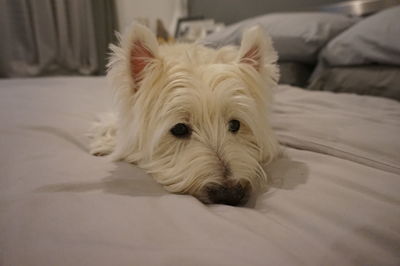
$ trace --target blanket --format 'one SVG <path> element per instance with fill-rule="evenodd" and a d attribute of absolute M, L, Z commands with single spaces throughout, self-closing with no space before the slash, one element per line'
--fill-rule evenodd
<path fill-rule="evenodd" d="M 66 265 L 281 265 L 400 265 L 400 199 L 399 148 L 400 110 L 399 103 L 387 99 L 325 92 L 311 92 L 288 86 L 277 87 L 271 120 L 284 152 L 281 157 L 265 168 L 271 181 L 269 190 L 250 201 L 247 206 L 204 205 L 192 196 L 169 194 L 142 170 L 133 165 L 92 156 L 88 152 L 88 140 L 85 135 L 92 120 L 101 112 L 108 110 L 111 100 L 106 80 L 101 77 L 56 77 L 50 78 L 0 80 L 0 265 L 10 266 L 21 265 Z"/>

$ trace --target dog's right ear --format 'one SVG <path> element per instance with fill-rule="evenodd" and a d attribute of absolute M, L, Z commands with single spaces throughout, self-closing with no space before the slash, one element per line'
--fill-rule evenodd
<path fill-rule="evenodd" d="M 112 45 L 110 48 L 113 52 L 113 56 L 108 66 L 110 71 L 113 72 L 114 65 L 117 65 L 119 71 L 122 71 L 130 77 L 131 86 L 136 92 L 140 84 L 144 77 L 145 71 L 158 57 L 158 43 L 155 35 L 146 27 L 137 23 L 133 23 L 123 34 L 119 36 L 120 43 L 119 46 Z"/>
<path fill-rule="evenodd" d="M 154 34 L 147 28 L 139 24 L 135 24 L 132 29 L 129 46 L 129 62 L 130 72 L 133 80 L 136 85 L 143 79 L 143 73 L 147 65 L 151 63 L 154 58 L 158 57 L 158 45 L 157 40 Z"/>
<path fill-rule="evenodd" d="M 243 34 L 241 44 L 239 50 L 239 62 L 245 64 L 252 66 L 255 70 L 261 73 L 267 71 L 269 76 L 275 81 L 279 80 L 279 72 L 276 63 L 278 59 L 277 53 L 273 46 L 272 40 L 270 36 L 259 26 L 255 26 L 246 30 Z"/>

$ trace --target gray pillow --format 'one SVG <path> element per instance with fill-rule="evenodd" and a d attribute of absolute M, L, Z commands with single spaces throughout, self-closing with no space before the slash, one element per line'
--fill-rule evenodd
<path fill-rule="evenodd" d="M 200 42 L 204 44 L 215 48 L 227 45 L 239 45 L 242 33 L 247 28 L 256 25 L 260 25 L 270 34 L 281 61 L 293 61 L 307 63 L 312 63 L 316 62 L 319 50 L 332 38 L 353 24 L 356 20 L 340 14 L 335 14 L 320 12 L 294 12 L 292 13 L 275 13 L 261 16 L 246 20 L 229 26 L 223 30 L 210 35 Z"/>
<path fill-rule="evenodd" d="M 352 93 L 364 95 L 370 95 L 390 98 L 400 101 L 400 67 L 377 65 L 371 65 L 367 66 L 332 67 L 330 67 L 322 70 L 317 77 L 314 78 L 308 88 L 311 90 L 324 90 L 328 91 Z"/>
<path fill-rule="evenodd" d="M 363 20 L 339 35 L 328 44 L 323 50 L 321 54 L 322 60 L 332 66 L 337 66 L 358 65 L 375 63 L 384 64 L 400 65 L 400 6 L 387 9 Z"/>

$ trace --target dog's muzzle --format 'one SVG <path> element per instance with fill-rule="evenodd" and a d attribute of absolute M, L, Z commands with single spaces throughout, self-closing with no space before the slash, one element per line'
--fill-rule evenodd
<path fill-rule="evenodd" d="M 238 183 L 233 185 L 213 185 L 206 188 L 207 196 L 211 203 L 220 204 L 232 205 L 233 206 L 242 205 L 246 203 L 249 197 L 250 191 L 250 185 L 248 184 L 243 185 L 243 184 Z"/>

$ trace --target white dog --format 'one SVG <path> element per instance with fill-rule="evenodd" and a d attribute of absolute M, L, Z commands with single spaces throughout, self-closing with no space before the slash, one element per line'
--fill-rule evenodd
<path fill-rule="evenodd" d="M 196 44 L 168 44 L 159 46 L 155 36 L 144 26 L 134 24 L 120 38 L 120 45 L 111 47 L 113 52 L 109 67 L 108 76 L 112 83 L 115 99 L 115 113 L 103 117 L 94 126 L 92 132 L 91 153 L 95 155 L 109 155 L 115 160 L 124 160 L 138 165 L 149 173 L 170 192 L 191 194 L 205 203 L 218 203 L 237 205 L 245 203 L 251 191 L 266 185 L 267 178 L 261 164 L 270 162 L 279 152 L 279 146 L 268 121 L 268 111 L 270 104 L 271 88 L 275 86 L 279 75 L 276 63 L 277 56 L 270 40 L 259 27 L 252 28 L 244 32 L 240 48 L 226 47 L 216 50 Z"/>

